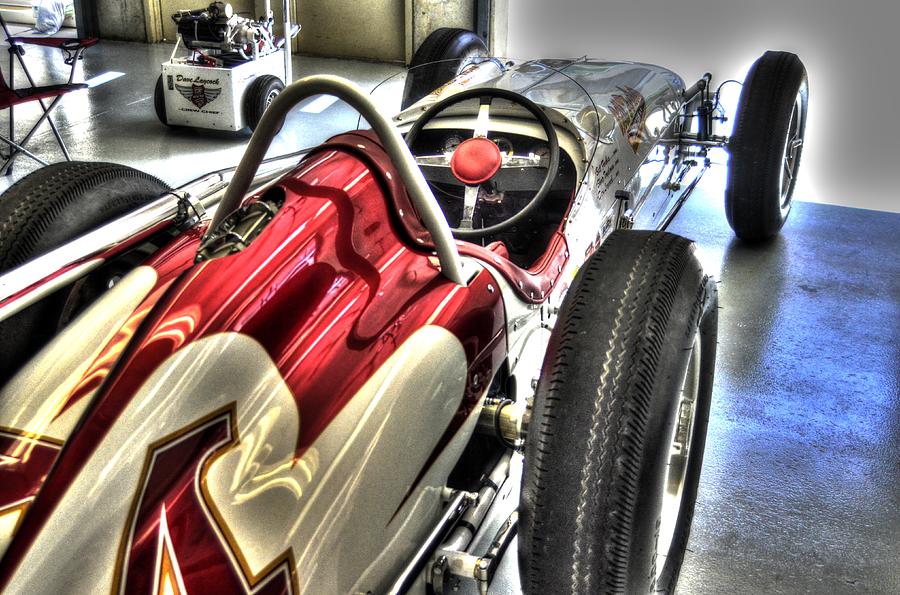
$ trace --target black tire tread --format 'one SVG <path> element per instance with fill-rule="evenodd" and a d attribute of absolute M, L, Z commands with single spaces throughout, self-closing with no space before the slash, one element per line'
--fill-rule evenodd
<path fill-rule="evenodd" d="M 713 284 L 703 275 L 688 239 L 661 232 L 614 232 L 581 270 L 565 301 L 550 347 L 536 398 L 529 440 L 526 446 L 526 465 L 533 461 L 533 472 L 526 471 L 523 487 L 521 567 L 526 593 L 559 593 L 561 576 L 569 572 L 572 580 L 565 593 L 627 592 L 629 587 L 628 566 L 632 544 L 620 538 L 630 533 L 640 489 L 638 484 L 640 455 L 644 450 L 643 436 L 652 404 L 656 371 L 664 347 L 663 342 L 678 290 L 687 274 L 697 282 L 690 325 L 697 325 L 715 290 Z M 565 389 L 587 378 L 578 378 L 586 365 L 601 366 L 600 383 L 590 385 L 601 396 L 593 406 L 592 421 L 584 453 L 576 518 L 583 520 L 568 537 L 572 543 L 570 567 L 560 570 L 559 544 L 550 545 L 548 538 L 560 532 L 553 515 L 547 513 L 561 498 L 558 488 L 564 460 L 580 450 L 573 448 L 572 428 L 561 425 L 574 403 L 565 401 Z M 585 362 L 586 354 L 598 355 L 597 346 L 592 344 L 599 334 L 585 330 L 597 324 L 598 301 L 610 303 L 610 295 L 603 292 L 611 273 L 627 261 L 629 269 L 618 271 L 626 278 L 623 294 L 613 301 L 618 305 L 598 362 Z M 599 534 L 620 536 L 609 544 L 595 568 L 582 568 L 585 536 Z M 607 510 L 605 517 L 593 518 L 586 510 Z M 652 567 L 645 586 L 650 590 L 653 574 Z M 642 245 L 635 255 L 633 247 Z"/>
<path fill-rule="evenodd" d="M 51 164 L 24 177 L 9 188 L 0 198 L 0 273 L 16 267 L 80 235 L 118 215 L 143 204 L 151 194 L 157 196 L 170 189 L 167 185 L 155 177 L 130 167 L 118 164 L 71 161 Z M 85 197 L 93 190 L 114 185 L 135 191 L 116 193 L 101 204 L 91 203 L 84 204 Z M 80 202 L 82 222 L 58 231 L 53 229 L 64 215 L 70 212 Z"/>
<path fill-rule="evenodd" d="M 463 56 L 465 49 L 475 47 L 478 43 L 486 55 L 487 49 L 483 41 L 474 33 L 465 29 L 457 28 L 439 28 L 428 35 L 415 53 L 410 64 L 410 70 L 405 84 L 401 106 L 405 109 L 425 95 L 449 81 L 455 75 L 455 69 L 441 68 L 439 64 L 432 68 L 420 68 L 427 64 L 444 60 L 452 60 Z M 456 47 L 459 41 L 463 43 L 460 47 Z"/>
<path fill-rule="evenodd" d="M 63 162 L 49 165 L 26 176 L 9 188 L 0 198 L 0 274 L 21 265 L 86 233 L 154 199 L 169 190 L 168 186 L 153 176 L 123 165 L 108 163 Z M 74 289 L 65 287 L 0 323 L 0 386 L 54 336 L 66 319 L 67 302 Z M 105 267 L 119 266 L 112 261 L 97 271 L 102 275 Z"/>
<path fill-rule="evenodd" d="M 728 181 L 725 195 L 726 217 L 737 236 L 748 241 L 763 241 L 777 234 L 783 225 L 787 215 L 782 216 L 780 189 L 784 140 L 796 96 L 806 82 L 806 70 L 800 58 L 793 53 L 781 51 L 768 51 L 751 66 L 743 87 L 733 134 L 729 144 L 730 159 Z M 794 182 L 798 171 L 801 153 L 796 159 Z M 801 132 L 805 125 L 805 112 Z"/>
<path fill-rule="evenodd" d="M 409 67 L 420 66 L 437 60 L 453 58 L 446 58 L 445 55 L 449 47 L 456 38 L 461 35 L 471 33 L 470 31 L 459 28 L 439 28 L 432 32 L 423 42 L 415 53 Z"/>
<path fill-rule="evenodd" d="M 158 119 L 164 125 L 169 126 L 166 110 L 165 101 L 165 97 L 163 75 L 160 75 L 157 80 L 154 91 L 154 109 Z"/>
<path fill-rule="evenodd" d="M 280 91 L 284 89 L 284 85 L 278 77 L 273 75 L 261 75 L 254 80 L 246 91 L 242 106 L 245 123 L 251 131 L 255 130 L 259 123 L 267 107 L 265 100 L 272 89 L 276 88 Z"/>

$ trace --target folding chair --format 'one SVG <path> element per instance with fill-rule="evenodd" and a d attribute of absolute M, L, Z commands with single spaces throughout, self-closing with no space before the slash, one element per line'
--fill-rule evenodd
<path fill-rule="evenodd" d="M 11 173 L 13 161 L 19 156 L 23 154 L 44 165 L 48 163 L 24 148 L 43 122 L 47 121 L 66 160 L 71 160 L 68 151 L 56 125 L 51 118 L 51 113 L 64 94 L 88 87 L 83 83 L 73 83 L 77 62 L 82 56 L 82 51 L 100 41 L 95 38 L 78 39 L 74 38 L 36 37 L 12 36 L 4 20 L 0 14 L 0 25 L 9 44 L 9 79 L 14 84 L 15 61 L 18 61 L 30 85 L 28 88 L 16 89 L 8 85 L 0 71 L 0 110 L 9 108 L 9 139 L 0 135 L 0 141 L 9 146 L 10 151 L 0 166 L 5 176 Z M 66 56 L 63 61 L 72 68 L 67 82 L 63 84 L 37 86 L 34 81 L 22 57 L 26 44 L 60 48 Z M 43 112 L 41 116 L 21 140 L 16 141 L 15 136 L 14 106 L 32 102 L 38 102 Z M 49 105 L 45 104 L 44 99 L 52 99 Z"/>

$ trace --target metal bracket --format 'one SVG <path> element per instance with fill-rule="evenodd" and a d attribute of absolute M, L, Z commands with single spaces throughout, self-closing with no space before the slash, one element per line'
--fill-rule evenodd
<path fill-rule="evenodd" d="M 178 198 L 178 211 L 174 223 L 179 229 L 183 231 L 192 227 L 201 221 L 206 218 L 206 210 L 201 201 L 196 197 L 187 192 L 182 192 L 172 191 L 169 193 Z"/>
<path fill-rule="evenodd" d="M 633 204 L 633 197 L 632 193 L 624 190 L 619 190 L 615 192 L 615 197 L 619 202 L 619 206 L 617 222 L 617 229 L 630 229 L 633 227 L 634 217 L 633 209 L 628 207 L 629 204 Z"/>
<path fill-rule="evenodd" d="M 506 551 L 512 540 L 516 536 L 518 528 L 518 511 L 513 511 L 495 535 L 487 553 L 478 560 L 475 569 L 474 577 L 478 583 L 480 595 L 487 595 L 488 588 Z"/>
<path fill-rule="evenodd" d="M 526 406 L 517 405 L 514 400 L 507 400 L 485 399 L 478 422 L 478 430 L 484 433 L 495 436 L 504 446 L 520 452 L 523 450 L 532 411 Z"/>
<path fill-rule="evenodd" d="M 497 532 L 486 553 L 480 557 L 475 555 L 457 551 L 439 550 L 436 554 L 436 560 L 432 568 L 432 585 L 435 595 L 443 595 L 445 591 L 445 580 L 455 578 L 471 579 L 476 581 L 480 595 L 486 595 L 490 584 L 509 545 L 518 532 L 518 511 L 513 511 Z"/>
<path fill-rule="evenodd" d="M 431 577 L 432 588 L 435 595 L 443 595 L 447 590 L 445 586 L 446 581 L 455 579 L 458 584 L 459 578 L 473 578 L 478 557 L 464 552 L 439 550 L 436 555 L 436 560 L 432 566 Z M 451 590 L 458 590 L 451 587 Z"/>
<path fill-rule="evenodd" d="M 670 138 L 665 138 L 659 139 L 659 143 L 667 146 L 676 145 L 680 146 L 687 145 L 705 148 L 727 148 L 730 138 L 722 135 L 709 135 L 707 139 L 700 139 L 696 134 L 687 132 L 681 132 Z"/>
<path fill-rule="evenodd" d="M 453 526 L 463 513 L 476 503 L 478 498 L 477 494 L 458 490 L 437 523 L 403 570 L 386 592 L 387 595 L 400 595 L 408 592 L 431 553 L 449 528 Z"/>

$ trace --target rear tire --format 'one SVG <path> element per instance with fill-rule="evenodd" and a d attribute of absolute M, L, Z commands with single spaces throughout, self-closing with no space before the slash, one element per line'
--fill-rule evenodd
<path fill-rule="evenodd" d="M 456 77 L 469 63 L 470 59 L 488 54 L 487 48 L 483 40 L 471 31 L 454 28 L 439 28 L 431 33 L 423 42 L 414 55 L 406 80 L 400 108 L 405 109 L 428 94 Z"/>
<path fill-rule="evenodd" d="M 154 94 L 154 106 L 155 112 L 160 122 L 168 127 L 169 125 L 167 118 L 163 77 L 161 74 L 156 83 Z"/>
<path fill-rule="evenodd" d="M 71 161 L 51 164 L 24 177 L 8 189 L 0 198 L 0 274 L 7 272 L 157 198 L 170 189 L 167 185 L 153 176 L 120 164 Z M 107 263 L 70 287 L 65 288 L 0 323 L 0 386 L 42 347 L 69 321 L 108 287 L 109 280 L 127 273 L 134 265 L 123 265 L 124 259 L 120 258 Z"/>
<path fill-rule="evenodd" d="M 252 132 L 256 129 L 265 111 L 278 94 L 284 89 L 284 85 L 280 79 L 273 75 L 261 75 L 253 81 L 246 91 L 243 102 L 243 114 L 245 122 Z"/>
<path fill-rule="evenodd" d="M 726 217 L 739 239 L 755 242 L 767 240 L 777 234 L 782 227 L 790 211 L 802 151 L 807 117 L 808 87 L 806 69 L 797 55 L 788 52 L 767 51 L 750 69 L 741 92 L 734 131 L 728 147 L 730 154 L 728 179 L 725 196 Z"/>
<path fill-rule="evenodd" d="M 673 592 L 690 531 L 704 449 L 715 363 L 717 294 L 714 282 L 703 273 L 689 240 L 665 232 L 615 231 L 583 267 L 566 297 L 544 361 L 525 448 L 525 464 L 520 512 L 519 558 L 523 588 L 528 594 L 645 593 L 654 590 Z M 672 496 L 664 497 L 664 488 L 675 490 Z"/>

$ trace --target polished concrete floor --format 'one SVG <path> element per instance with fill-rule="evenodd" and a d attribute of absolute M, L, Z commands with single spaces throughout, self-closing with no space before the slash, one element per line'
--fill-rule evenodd
<path fill-rule="evenodd" d="M 678 591 L 685 595 L 735 593 L 900 593 L 900 215 L 797 202 L 782 235 L 769 245 L 750 247 L 734 240 L 721 208 L 724 183 L 721 166 L 705 177 L 696 193 L 673 222 L 671 230 L 696 240 L 707 268 L 720 279 L 720 349 L 705 465 L 693 531 Z M 207 171 L 237 163 L 247 136 L 165 129 L 156 121 L 152 106 L 152 87 L 170 47 L 106 42 L 89 51 L 83 65 L 85 79 L 111 70 L 128 74 L 65 99 L 58 120 L 75 158 L 116 161 L 136 166 L 177 184 Z M 275 154 L 308 145 L 357 124 L 349 108 L 336 104 L 319 113 L 297 111 L 271 151 Z M 389 65 L 297 58 L 294 73 L 330 72 L 348 76 L 368 88 L 400 69 Z M 508 554 L 491 592 L 512 594 L 519 591 L 514 556 Z M 60 74 L 61 59 L 51 68 L 36 51 L 27 57 L 44 81 Z M 55 161 L 49 133 L 43 133 L 34 147 Z M 17 164 L 14 178 L 34 168 L 24 160 Z M 515 505 L 512 493 L 504 505 Z"/>
<path fill-rule="evenodd" d="M 796 203 L 781 236 L 767 246 L 749 247 L 733 239 L 721 209 L 723 180 L 712 175 L 672 224 L 671 230 L 696 240 L 705 254 L 707 265 L 720 279 L 719 351 L 712 415 L 695 522 L 679 588 L 683 594 L 746 593 L 900 593 L 900 215 L 802 202 Z"/>
<path fill-rule="evenodd" d="M 697 241 L 705 267 L 720 280 L 719 350 L 709 433 L 694 523 L 677 592 L 681 595 L 757 594 L 900 594 L 900 215 L 797 201 L 781 235 L 768 245 L 748 246 L 734 239 L 723 211 L 724 167 L 711 170 L 668 229 Z M 512 595 L 520 591 L 514 560 L 507 558 L 493 592 Z"/>
<path fill-rule="evenodd" d="M 76 74 L 76 82 L 88 81 L 109 72 L 125 74 L 95 87 L 65 95 L 54 113 L 54 118 L 73 159 L 116 162 L 139 168 L 176 186 L 212 170 L 236 165 L 249 138 L 247 132 L 201 131 L 184 128 L 168 128 L 157 120 L 153 105 L 153 91 L 162 63 L 171 56 L 172 46 L 167 44 L 152 45 L 105 41 L 87 50 Z M 343 103 L 335 103 L 318 112 L 321 105 L 312 105 L 312 99 L 301 104 L 288 116 L 288 123 L 272 144 L 269 155 L 278 155 L 318 144 L 334 134 L 356 127 L 356 113 Z M 293 78 L 319 73 L 337 74 L 351 79 L 367 90 L 404 69 L 396 65 L 315 58 L 293 57 Z M 58 50 L 27 46 L 25 60 L 38 84 L 64 83 L 70 72 Z M 26 148 L 48 162 L 62 160 L 62 155 L 48 126 L 44 124 Z M 21 138 L 41 114 L 37 104 L 28 104 L 15 109 L 16 139 Z M 12 176 L 0 177 L 0 191 L 14 180 L 41 166 L 26 157 L 19 157 L 14 165 Z M 391 82 L 377 89 L 376 99 L 393 98 Z M 8 113 L 5 109 L 0 115 L 0 134 L 8 137 Z M 16 63 L 16 86 L 26 86 L 27 82 Z M 8 81 L 8 63 L 3 59 L 3 72 Z"/>

